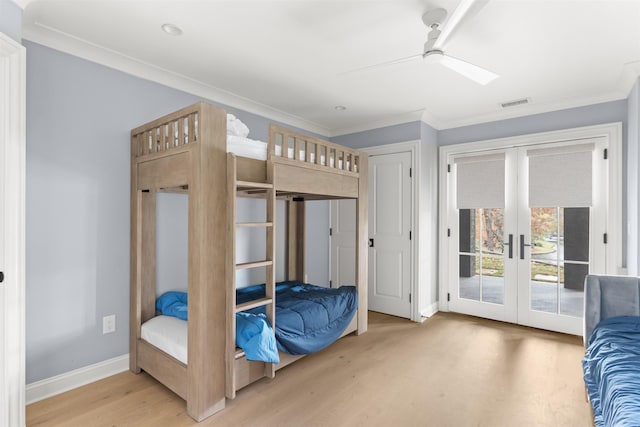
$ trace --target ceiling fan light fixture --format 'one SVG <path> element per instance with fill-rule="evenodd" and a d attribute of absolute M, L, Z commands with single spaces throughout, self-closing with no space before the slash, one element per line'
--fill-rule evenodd
<path fill-rule="evenodd" d="M 445 57 L 443 52 L 444 51 L 440 50 L 435 49 L 437 50 L 432 50 L 426 51 L 423 55 L 423 59 L 425 63 L 430 64 L 434 64 L 441 63 L 444 57 Z"/>

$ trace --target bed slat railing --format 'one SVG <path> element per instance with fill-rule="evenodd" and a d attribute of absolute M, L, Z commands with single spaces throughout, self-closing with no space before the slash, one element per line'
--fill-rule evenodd
<path fill-rule="evenodd" d="M 271 125 L 269 130 L 268 153 L 268 158 L 277 161 L 292 162 L 296 164 L 309 166 L 314 168 L 357 176 L 360 159 L 360 152 L 331 142 L 297 133 L 277 125 Z"/>
<path fill-rule="evenodd" d="M 177 149 L 189 144 L 197 143 L 200 132 L 198 126 L 199 111 L 198 104 L 197 104 L 150 123 L 145 126 L 132 130 L 132 139 L 135 143 L 136 147 L 133 151 L 137 157 L 142 157 L 154 154 Z"/>

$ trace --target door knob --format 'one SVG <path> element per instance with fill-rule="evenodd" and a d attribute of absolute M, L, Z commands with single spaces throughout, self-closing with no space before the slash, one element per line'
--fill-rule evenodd
<path fill-rule="evenodd" d="M 1 284 L 4 280 L 4 273 L 2 272 L 0 272 L 0 282 Z"/>
<path fill-rule="evenodd" d="M 522 260 L 526 259 L 524 257 L 524 248 L 525 246 L 529 247 L 532 245 L 524 243 L 524 238 L 525 238 L 524 234 L 521 234 L 520 237 L 520 259 Z"/>
<path fill-rule="evenodd" d="M 503 242 L 503 244 L 509 247 L 509 258 L 512 259 L 513 257 L 513 234 L 509 234 L 508 242 Z"/>
<path fill-rule="evenodd" d="M 368 247 L 370 247 L 370 248 L 374 247 L 374 239 L 372 238 L 369 239 Z"/>

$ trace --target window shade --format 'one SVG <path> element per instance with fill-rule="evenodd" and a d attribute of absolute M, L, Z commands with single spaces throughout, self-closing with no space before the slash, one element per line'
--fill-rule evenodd
<path fill-rule="evenodd" d="M 454 162 L 456 169 L 457 209 L 463 209 L 486 208 L 504 208 L 505 202 L 505 158 L 504 153 L 496 154 L 456 158 Z"/>
<path fill-rule="evenodd" d="M 529 207 L 592 207 L 592 158 L 595 144 L 584 144 L 560 147 L 531 149 L 527 151 L 529 166 Z"/>

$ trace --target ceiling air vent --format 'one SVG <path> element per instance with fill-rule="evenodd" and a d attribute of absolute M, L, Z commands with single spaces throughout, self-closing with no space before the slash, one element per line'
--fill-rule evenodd
<path fill-rule="evenodd" d="M 526 104 L 530 103 L 530 98 L 522 98 L 524 99 L 520 99 L 506 102 L 500 104 L 502 108 L 508 108 Z"/>

